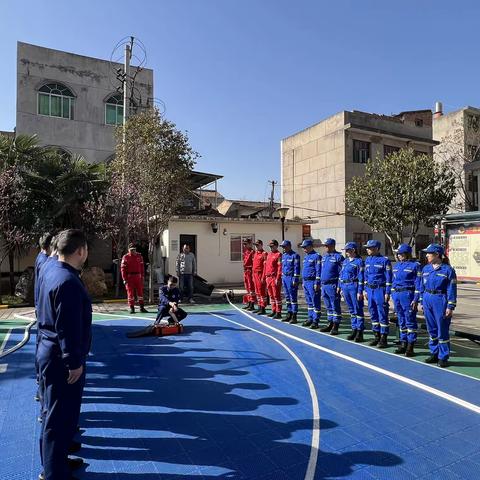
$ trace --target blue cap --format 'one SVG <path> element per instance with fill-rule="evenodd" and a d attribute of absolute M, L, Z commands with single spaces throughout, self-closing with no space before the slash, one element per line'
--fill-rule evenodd
<path fill-rule="evenodd" d="M 346 243 L 344 248 L 342 249 L 345 250 L 349 250 L 353 249 L 357 250 L 358 248 L 358 246 L 356 242 L 349 242 L 347 243 Z"/>
<path fill-rule="evenodd" d="M 313 246 L 313 241 L 310 239 L 306 239 L 302 241 L 301 247 L 304 248 L 309 246 Z"/>
<path fill-rule="evenodd" d="M 280 246 L 283 247 L 291 247 L 291 242 L 288 240 L 283 240 Z"/>
<path fill-rule="evenodd" d="M 380 241 L 371 239 L 370 241 L 369 239 L 365 246 L 365 248 L 379 248 L 381 247 L 381 243 Z"/>
<path fill-rule="evenodd" d="M 442 245 L 438 244 L 429 244 L 425 249 L 421 250 L 426 253 L 436 253 L 440 255 L 444 255 L 444 248 Z"/>
<path fill-rule="evenodd" d="M 327 238 L 322 244 L 322 246 L 335 246 L 336 244 L 336 243 L 335 239 L 331 238 Z"/>
<path fill-rule="evenodd" d="M 407 244 L 400 244 L 398 248 L 394 251 L 398 254 L 411 254 L 412 252 L 412 247 Z"/>

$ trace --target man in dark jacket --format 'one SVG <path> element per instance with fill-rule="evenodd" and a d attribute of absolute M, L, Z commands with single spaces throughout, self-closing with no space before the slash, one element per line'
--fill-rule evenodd
<path fill-rule="evenodd" d="M 169 317 L 169 323 L 177 323 L 184 319 L 188 314 L 182 309 L 177 306 L 181 298 L 181 292 L 177 286 L 178 282 L 177 278 L 171 275 L 168 279 L 167 285 L 162 287 L 160 290 L 158 311 L 155 323 L 159 323 L 162 318 Z"/>

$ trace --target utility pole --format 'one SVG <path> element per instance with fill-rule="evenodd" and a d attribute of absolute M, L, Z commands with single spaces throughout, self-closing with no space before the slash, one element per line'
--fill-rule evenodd
<path fill-rule="evenodd" d="M 129 88 L 130 67 L 130 63 L 132 55 L 134 37 L 132 37 L 129 45 L 128 42 L 125 46 L 124 69 L 123 88 L 123 93 L 124 111 L 123 122 L 124 128 L 130 113 Z"/>
<path fill-rule="evenodd" d="M 270 219 L 271 217 L 272 219 L 275 208 L 274 210 L 274 198 L 275 186 L 278 182 L 272 180 L 268 182 L 272 185 L 270 199 Z"/>

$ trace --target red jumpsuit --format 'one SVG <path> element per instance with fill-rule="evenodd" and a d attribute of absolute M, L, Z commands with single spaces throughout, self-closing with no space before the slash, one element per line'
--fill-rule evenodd
<path fill-rule="evenodd" d="M 267 259 L 265 265 L 265 273 L 267 289 L 272 309 L 272 312 L 280 313 L 282 309 L 281 287 L 282 285 L 282 269 L 281 264 L 282 254 L 278 251 L 268 253 Z"/>
<path fill-rule="evenodd" d="M 248 303 L 249 302 L 255 303 L 255 288 L 253 280 L 253 259 L 255 252 L 253 249 L 245 248 L 243 254 L 244 281 L 245 288 L 247 292 Z"/>
<path fill-rule="evenodd" d="M 255 292 L 257 298 L 258 306 L 265 309 L 267 301 L 267 296 L 265 279 L 264 274 L 264 268 L 267 255 L 267 252 L 258 250 L 254 252 L 253 261 L 253 277 Z"/>
<path fill-rule="evenodd" d="M 123 256 L 121 264 L 121 274 L 126 287 L 129 306 L 134 308 L 135 300 L 135 293 L 136 295 L 140 306 L 144 305 L 143 293 L 144 279 L 144 262 L 141 254 L 134 252 L 136 253 L 129 253 Z"/>

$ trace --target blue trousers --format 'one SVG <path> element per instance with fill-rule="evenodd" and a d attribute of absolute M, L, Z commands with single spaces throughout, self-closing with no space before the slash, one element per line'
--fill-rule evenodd
<path fill-rule="evenodd" d="M 320 289 L 317 293 L 315 290 L 315 280 L 303 280 L 303 285 L 305 297 L 308 309 L 308 319 L 314 323 L 318 323 L 320 319 L 321 309 L 321 294 Z"/>
<path fill-rule="evenodd" d="M 392 297 L 395 311 L 397 315 L 400 334 L 400 341 L 403 342 L 414 343 L 417 338 L 417 330 L 418 328 L 416 316 L 416 311 L 412 310 L 410 305 L 414 298 L 414 291 L 406 290 L 408 291 L 393 292 Z"/>
<path fill-rule="evenodd" d="M 388 316 L 389 306 L 384 299 L 386 290 L 385 287 L 381 287 L 372 289 L 367 286 L 366 290 L 368 298 L 368 309 L 371 317 L 372 329 L 373 332 L 377 332 L 388 335 L 389 331 L 389 321 Z"/>
<path fill-rule="evenodd" d="M 284 294 L 287 308 L 287 312 L 292 313 L 298 313 L 298 278 L 291 276 L 282 276 L 282 281 Z M 294 280 L 295 280 L 297 285 L 293 286 Z"/>
<path fill-rule="evenodd" d="M 45 477 L 49 480 L 64 480 L 70 478 L 71 473 L 67 462 L 68 450 L 76 431 L 79 419 L 83 389 L 85 384 L 85 372 L 79 380 L 70 386 L 67 382 L 68 372 L 58 352 L 53 352 L 51 348 L 45 348 L 41 340 L 38 350 L 38 361 L 41 378 L 43 397 L 42 422 L 40 438 L 40 453 Z"/>
<path fill-rule="evenodd" d="M 341 323 L 341 317 L 340 296 L 337 292 L 337 283 L 332 284 L 328 284 L 322 285 L 322 295 L 325 306 L 327 313 L 327 318 L 329 322 L 337 323 Z"/>
<path fill-rule="evenodd" d="M 430 294 L 425 292 L 424 294 L 422 303 L 428 331 L 430 337 L 429 346 L 431 353 L 437 355 L 439 359 L 445 359 L 449 357 L 450 353 L 450 344 L 449 331 L 451 320 L 451 318 L 445 318 L 445 311 L 447 307 L 447 298 L 443 295 L 438 295 Z"/>
<path fill-rule="evenodd" d="M 358 285 L 359 284 L 355 283 L 350 284 L 342 285 L 342 290 L 343 296 L 348 308 L 350 314 L 351 320 L 351 326 L 352 330 L 357 330 L 364 331 L 364 304 L 363 300 L 358 300 L 357 296 L 358 292 Z"/>
<path fill-rule="evenodd" d="M 189 300 L 192 298 L 194 289 L 194 279 L 192 274 L 180 274 L 179 279 L 179 288 L 183 297 L 184 296 Z"/>

